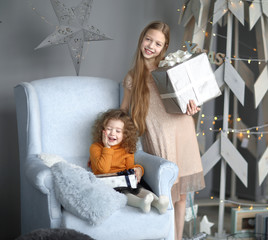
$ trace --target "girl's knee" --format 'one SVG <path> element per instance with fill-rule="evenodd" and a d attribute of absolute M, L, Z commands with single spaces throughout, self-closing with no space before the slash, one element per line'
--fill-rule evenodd
<path fill-rule="evenodd" d="M 181 196 L 180 194 L 180 202 L 186 202 L 186 197 L 187 199 L 186 194 L 182 194 Z"/>

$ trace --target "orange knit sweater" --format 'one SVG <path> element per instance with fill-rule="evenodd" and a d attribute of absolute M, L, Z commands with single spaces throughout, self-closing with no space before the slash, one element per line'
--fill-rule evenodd
<path fill-rule="evenodd" d="M 116 173 L 122 171 L 136 167 L 140 167 L 142 170 L 142 175 L 144 174 L 144 170 L 142 166 L 138 164 L 134 164 L 134 154 L 127 153 L 124 148 L 121 147 L 120 144 L 113 146 L 110 148 L 104 147 L 102 144 L 98 143 L 93 143 L 90 148 L 90 157 L 91 167 L 94 174 Z"/>

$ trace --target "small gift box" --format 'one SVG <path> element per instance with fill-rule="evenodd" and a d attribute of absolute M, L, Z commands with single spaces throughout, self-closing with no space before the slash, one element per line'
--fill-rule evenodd
<path fill-rule="evenodd" d="M 98 178 L 106 184 L 109 185 L 114 188 L 119 187 L 129 187 L 134 189 L 137 188 L 137 179 L 135 175 L 134 169 L 130 169 L 128 170 L 116 173 L 106 174 L 102 174 L 96 175 Z"/>
<path fill-rule="evenodd" d="M 176 53 L 170 54 L 164 60 L 160 62 L 158 69 L 152 72 L 152 75 L 157 86 L 162 100 L 166 110 L 169 113 L 186 113 L 188 101 L 193 99 L 197 106 L 201 106 L 205 102 L 222 94 L 218 86 L 215 76 L 208 59 L 205 53 L 190 55 L 190 54 L 179 50 Z"/>

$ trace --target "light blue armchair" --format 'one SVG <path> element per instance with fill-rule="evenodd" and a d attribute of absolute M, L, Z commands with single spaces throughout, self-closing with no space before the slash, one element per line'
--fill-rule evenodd
<path fill-rule="evenodd" d="M 145 214 L 138 209 L 128 206 L 120 209 L 113 214 L 100 225 L 93 226 L 73 215 L 62 207 L 56 198 L 53 186 L 53 179 L 51 171 L 37 156 L 42 153 L 47 153 L 60 155 L 66 160 L 86 168 L 89 155 L 89 147 L 91 143 L 91 126 L 98 113 L 111 108 L 118 108 L 120 104 L 120 87 L 118 83 L 112 80 L 93 77 L 58 77 L 28 82 L 23 82 L 14 88 L 16 104 L 20 156 L 21 212 L 21 229 L 22 235 L 38 228 L 56 228 L 60 227 L 74 229 L 90 236 L 95 239 L 100 240 L 104 239 L 115 240 L 167 239 L 172 240 L 174 236 L 173 222 L 174 214 L 171 198 L 171 188 L 178 174 L 178 169 L 176 165 L 164 159 L 150 155 L 140 150 L 135 154 L 135 161 L 144 166 L 145 172 L 144 179 L 157 195 L 169 195 L 170 203 L 167 213 L 160 215 L 153 207 L 151 213 Z"/>

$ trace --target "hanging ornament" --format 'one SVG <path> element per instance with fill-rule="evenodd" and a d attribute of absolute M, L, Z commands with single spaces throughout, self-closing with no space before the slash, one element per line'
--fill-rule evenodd
<path fill-rule="evenodd" d="M 68 8 L 62 3 L 58 0 L 50 0 L 59 22 L 60 26 L 39 45 L 36 49 L 59 44 L 67 44 L 69 49 L 76 72 L 77 75 L 79 75 L 80 65 L 82 57 L 83 48 L 84 42 L 90 41 L 111 40 L 100 32 L 101 31 L 93 26 L 88 25 L 88 22 L 92 7 L 93 0 L 84 0 L 74 8 Z"/>

